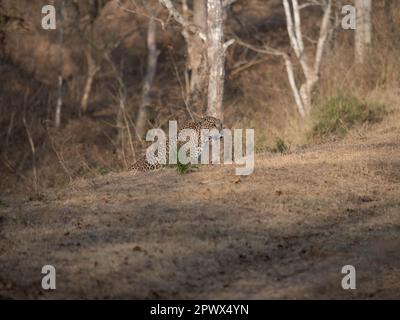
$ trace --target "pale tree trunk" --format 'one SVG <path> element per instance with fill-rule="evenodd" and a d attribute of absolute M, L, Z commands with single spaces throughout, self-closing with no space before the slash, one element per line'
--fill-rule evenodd
<path fill-rule="evenodd" d="M 357 21 L 355 33 L 355 60 L 357 64 L 361 64 L 365 63 L 371 45 L 372 35 L 372 23 L 371 19 L 372 9 L 372 0 L 356 0 L 355 3 L 357 15 Z"/>
<path fill-rule="evenodd" d="M 93 83 L 95 76 L 99 69 L 94 59 L 89 51 L 86 51 L 87 65 L 88 71 L 87 69 L 87 74 L 86 83 L 84 89 L 84 90 L 81 101 L 81 112 L 86 113 L 88 108 L 88 104 L 90 96 L 92 89 Z"/>
<path fill-rule="evenodd" d="M 125 151 L 125 125 L 124 116 L 126 112 L 125 103 L 126 105 L 126 96 L 124 91 L 120 89 L 119 96 L 119 108 L 118 110 L 116 122 L 118 130 L 117 141 L 117 154 L 118 160 L 122 161 L 124 164 L 126 168 L 127 165 L 127 161 Z"/>
<path fill-rule="evenodd" d="M 208 26 L 207 35 L 207 50 L 209 70 L 208 91 L 208 101 L 207 114 L 222 120 L 223 116 L 223 98 L 224 88 L 225 66 L 224 67 L 225 59 L 224 35 L 223 22 L 224 24 L 223 0 L 208 0 L 207 5 L 207 22 Z"/>
<path fill-rule="evenodd" d="M 138 114 L 135 125 L 137 134 L 140 139 L 144 136 L 147 122 L 148 120 L 148 108 L 151 103 L 151 99 L 150 94 L 156 71 L 159 52 L 157 49 L 156 40 L 156 25 L 155 21 L 152 17 L 149 21 L 147 35 L 148 57 L 147 68 L 142 91 L 142 100 L 140 105 Z"/>
<path fill-rule="evenodd" d="M 60 74 L 58 77 L 58 91 L 57 95 L 58 95 L 56 104 L 56 108 L 54 124 L 56 128 L 59 128 L 61 124 L 61 114 L 63 103 L 63 76 Z"/>
<path fill-rule="evenodd" d="M 60 72 L 58 78 L 58 89 L 57 96 L 58 94 L 57 100 L 56 107 L 54 124 L 56 128 L 59 128 L 61 124 L 61 114 L 63 103 L 63 68 L 64 68 L 63 63 L 63 54 L 64 54 L 63 50 L 64 42 L 63 13 L 65 5 L 65 1 L 63 0 L 61 5 L 60 12 L 60 18 L 59 35 L 60 57 L 59 55 L 60 63 Z"/>
<path fill-rule="evenodd" d="M 206 105 L 207 89 L 207 56 L 206 43 L 197 35 L 192 33 L 186 28 L 184 28 L 182 33 L 185 39 L 187 46 L 186 79 L 186 91 L 187 99 L 186 104 L 197 113 L 203 113 Z M 207 34 L 207 0 L 198 0 L 193 2 L 193 23 L 202 33 Z M 183 11 L 185 19 L 189 19 L 188 7 L 186 1 L 187 0 L 183 0 Z"/>
<path fill-rule="evenodd" d="M 226 49 L 235 41 L 232 39 L 224 43 L 224 37 L 223 28 L 225 7 L 233 3 L 235 0 L 207 0 L 207 24 L 206 29 L 200 21 L 204 19 L 204 5 L 203 0 L 195 0 L 194 3 L 197 12 L 196 23 L 190 23 L 188 19 L 181 15 L 172 4 L 171 0 L 159 0 L 160 3 L 167 8 L 170 14 L 183 28 L 183 34 L 189 44 L 194 42 L 188 38 L 189 32 L 202 40 L 204 45 L 207 49 L 206 59 L 201 60 L 193 53 L 189 53 L 195 58 L 189 64 L 193 63 L 198 73 L 197 78 L 190 87 L 198 86 L 202 90 L 203 86 L 208 88 L 207 107 L 207 113 L 218 118 L 222 119 L 223 113 L 222 103 L 223 97 L 225 69 L 224 66 Z M 208 78 L 208 85 L 204 84 L 206 78 Z M 183 1 L 183 8 L 187 6 L 185 1 Z M 193 48 L 200 46 L 193 43 Z M 207 68 L 207 72 L 202 71 Z"/>
<path fill-rule="evenodd" d="M 332 0 L 323 1 L 322 5 L 324 12 L 320 28 L 319 38 L 317 44 L 316 52 L 312 63 L 305 50 L 301 25 L 300 7 L 297 0 L 292 0 L 290 5 L 288 0 L 283 0 L 283 4 L 285 12 L 288 33 L 291 45 L 296 57 L 298 60 L 305 78 L 305 82 L 301 85 L 300 90 L 298 90 L 294 80 L 293 68 L 288 56 L 283 54 L 289 79 L 299 113 L 304 118 L 311 109 L 312 97 L 312 91 L 319 80 L 319 74 L 323 55 L 329 33 L 330 23 L 330 17 L 332 9 Z"/>

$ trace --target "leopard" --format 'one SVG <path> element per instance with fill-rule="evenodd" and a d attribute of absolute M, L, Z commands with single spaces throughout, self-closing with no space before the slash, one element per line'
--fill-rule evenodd
<path fill-rule="evenodd" d="M 223 126 L 221 120 L 215 117 L 211 116 L 204 116 L 197 120 L 191 120 L 186 122 L 179 130 L 190 129 L 195 130 L 198 138 L 198 142 L 196 146 L 196 152 L 193 156 L 198 158 L 201 154 L 202 150 L 206 144 L 208 139 L 222 139 L 222 134 Z M 152 171 L 162 168 L 162 164 L 159 163 L 158 159 L 160 156 L 151 159 L 147 159 L 146 155 L 138 159 L 134 164 L 130 166 L 129 171 L 141 172 Z M 202 137 L 201 132 L 204 129 L 213 130 L 214 133 L 214 135 L 210 135 L 207 137 Z M 169 144 L 167 138 L 166 145 L 166 155 L 170 154 L 169 153 Z M 178 151 L 180 147 L 182 143 L 178 143 Z M 216 131 L 219 134 L 215 134 Z"/>

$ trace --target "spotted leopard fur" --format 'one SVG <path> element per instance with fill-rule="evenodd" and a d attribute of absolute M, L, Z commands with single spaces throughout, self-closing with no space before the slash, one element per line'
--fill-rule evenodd
<path fill-rule="evenodd" d="M 179 130 L 188 129 L 195 129 L 196 133 L 199 140 L 197 146 L 197 153 L 193 156 L 199 156 L 203 148 L 207 141 L 201 141 L 201 130 L 204 129 L 212 130 L 215 129 L 220 133 L 222 132 L 222 123 L 219 119 L 209 116 L 201 118 L 197 121 L 190 121 L 184 124 Z M 150 163 L 145 156 L 143 156 L 133 164 L 130 168 L 130 170 L 137 171 L 149 171 L 157 169 L 161 167 L 161 164 L 158 163 L 157 159 L 150 159 Z M 167 138 L 166 145 L 166 153 L 168 156 L 169 150 L 169 144 Z M 178 143 L 178 151 L 180 147 Z M 209 139 L 210 137 L 206 138 Z"/>

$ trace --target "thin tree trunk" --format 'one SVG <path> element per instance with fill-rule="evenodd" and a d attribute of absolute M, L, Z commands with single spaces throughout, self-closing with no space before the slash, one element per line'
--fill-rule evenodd
<path fill-rule="evenodd" d="M 88 104 L 90 96 L 92 89 L 93 83 L 95 76 L 99 69 L 97 66 L 95 61 L 92 56 L 90 52 L 87 51 L 86 54 L 88 71 L 87 72 L 86 84 L 85 85 L 81 101 L 81 112 L 86 113 L 88 108 Z"/>
<path fill-rule="evenodd" d="M 299 114 L 300 112 L 301 117 L 305 118 L 306 117 L 306 113 L 304 104 L 302 96 L 299 89 L 297 87 L 295 79 L 293 65 L 288 55 L 284 54 L 281 56 L 283 56 L 288 77 L 289 82 L 295 101 L 296 104 L 298 108 Z"/>
<path fill-rule="evenodd" d="M 63 88 L 62 90 L 63 84 L 63 76 L 61 75 L 59 75 L 58 80 L 58 94 L 56 106 L 55 119 L 55 127 L 58 128 L 60 127 L 61 123 L 61 114 L 63 103 L 63 96 L 62 98 L 63 92 L 62 94 Z"/>
<path fill-rule="evenodd" d="M 321 23 L 319 36 L 314 60 L 314 64 L 310 64 L 310 60 L 305 51 L 301 26 L 300 7 L 297 0 L 291 0 L 292 5 L 291 7 L 288 0 L 283 0 L 283 4 L 285 12 L 288 33 L 293 50 L 300 63 L 306 81 L 301 86 L 299 92 L 293 79 L 293 75 L 292 64 L 287 62 L 288 57 L 284 56 L 289 79 L 299 113 L 304 118 L 311 109 L 312 99 L 312 91 L 319 79 L 319 75 L 322 59 L 330 29 L 330 17 L 332 9 L 332 1 L 328 0 L 324 8 L 324 14 Z"/>
<path fill-rule="evenodd" d="M 207 0 L 207 30 L 203 29 L 202 25 L 196 25 L 196 23 L 190 23 L 187 14 L 185 18 L 178 12 L 170 0 L 159 0 L 160 3 L 167 8 L 170 14 L 183 28 L 183 34 L 188 44 L 193 44 L 193 40 L 189 38 L 189 33 L 198 36 L 203 42 L 207 49 L 207 55 L 200 64 L 201 67 L 199 72 L 198 81 L 194 80 L 189 86 L 189 92 L 195 92 L 194 87 L 199 86 L 201 90 L 203 86 L 203 76 L 208 79 L 207 113 L 222 120 L 223 114 L 223 108 L 222 103 L 223 99 L 225 68 L 224 64 L 225 60 L 225 50 L 235 41 L 232 39 L 224 43 L 224 35 L 223 28 L 225 7 L 234 2 L 233 0 Z M 196 18 L 197 24 L 200 24 L 200 20 L 204 21 L 204 5 L 202 5 L 202 0 L 195 0 L 194 4 L 199 15 Z M 189 64 L 195 64 L 195 69 L 200 68 L 196 66 L 199 60 L 198 56 Z M 187 11 L 187 2 L 183 1 L 184 12 Z M 204 68 L 208 71 L 203 73 Z M 193 45 L 197 48 L 200 45 Z"/>
<path fill-rule="evenodd" d="M 62 3 L 60 11 L 60 29 L 59 34 L 60 56 L 60 73 L 58 77 L 58 94 L 56 106 L 55 119 L 54 124 L 56 128 L 59 128 L 61 124 L 61 114 L 63 103 L 63 54 L 64 54 L 63 50 L 64 40 L 63 19 L 63 13 L 65 5 L 65 1 L 63 0 Z"/>
<path fill-rule="evenodd" d="M 151 102 L 150 94 L 157 67 L 157 62 L 159 53 L 157 49 L 156 40 L 156 25 L 155 21 L 152 17 L 149 21 L 147 35 L 148 57 L 146 76 L 144 80 L 142 95 L 142 100 L 140 105 L 138 114 L 135 125 L 137 134 L 140 139 L 144 136 L 147 122 L 148 120 L 148 108 Z"/>
<path fill-rule="evenodd" d="M 365 63 L 371 45 L 372 35 L 372 23 L 371 19 L 372 9 L 372 0 L 356 0 L 355 3 L 357 15 L 357 23 L 355 33 L 355 60 L 357 64 L 361 64 Z"/>
<path fill-rule="evenodd" d="M 208 61 L 209 71 L 208 94 L 208 107 L 207 111 L 208 115 L 215 117 L 222 120 L 223 116 L 223 96 L 224 88 L 225 66 L 224 67 L 225 59 L 224 32 L 223 25 L 224 21 L 223 2 L 222 0 L 208 0 L 207 7 L 207 19 L 208 23 L 207 38 Z"/>
<path fill-rule="evenodd" d="M 187 47 L 187 68 L 186 72 L 187 78 L 187 105 L 196 112 L 202 114 L 205 112 L 207 92 L 207 72 L 208 68 L 207 63 L 207 55 L 206 44 L 198 35 L 191 33 L 185 28 L 184 28 L 182 33 L 186 41 Z M 202 33 L 207 34 L 207 0 L 198 0 L 193 2 L 193 22 Z M 184 15 L 188 19 L 187 6 L 186 1 L 184 1 L 183 7 Z"/>
<path fill-rule="evenodd" d="M 125 93 L 120 88 L 119 105 L 119 109 L 117 115 L 117 126 L 118 130 L 117 141 L 117 156 L 119 160 L 123 162 L 125 167 L 127 166 L 127 162 L 125 152 L 125 127 L 124 122 L 125 106 L 126 96 L 125 98 Z"/>

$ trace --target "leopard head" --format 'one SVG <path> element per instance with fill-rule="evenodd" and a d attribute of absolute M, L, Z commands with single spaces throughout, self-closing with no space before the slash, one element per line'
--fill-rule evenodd
<path fill-rule="evenodd" d="M 208 130 L 217 129 L 220 133 L 222 130 L 222 124 L 221 120 L 211 116 L 207 116 L 200 119 L 200 125 L 202 129 L 210 129 Z"/>
<path fill-rule="evenodd" d="M 218 132 L 218 134 L 212 134 L 210 137 L 210 138 L 215 139 L 221 139 L 222 137 L 222 132 L 223 126 L 221 120 L 211 116 L 207 116 L 202 118 L 201 118 L 199 122 L 201 129 L 205 129 L 212 130 L 216 129 Z"/>

